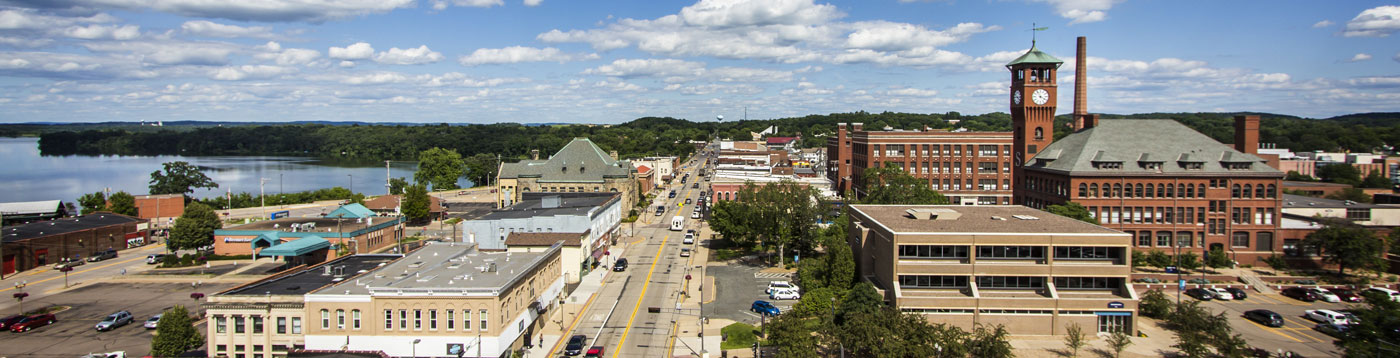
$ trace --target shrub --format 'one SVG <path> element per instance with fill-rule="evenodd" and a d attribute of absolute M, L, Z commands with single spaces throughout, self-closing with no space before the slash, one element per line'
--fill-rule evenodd
<path fill-rule="evenodd" d="M 176 255 L 172 254 L 171 255 L 167 255 L 162 258 L 162 267 L 174 267 L 179 265 L 180 260 Z"/>
<path fill-rule="evenodd" d="M 195 259 L 194 255 L 190 254 L 186 254 L 180 257 L 179 262 L 180 266 L 190 266 L 194 264 Z"/>
<path fill-rule="evenodd" d="M 1139 304 L 1140 314 L 1151 318 L 1162 319 L 1166 317 L 1170 312 L 1172 308 L 1172 303 L 1161 290 L 1148 290 L 1142 297 Z"/>
<path fill-rule="evenodd" d="M 756 329 L 754 326 L 742 323 L 735 323 L 722 328 L 722 333 L 725 339 L 721 345 L 721 349 L 749 349 L 756 341 Z"/>

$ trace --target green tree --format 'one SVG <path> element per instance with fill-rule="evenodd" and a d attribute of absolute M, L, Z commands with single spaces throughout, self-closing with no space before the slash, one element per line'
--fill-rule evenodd
<path fill-rule="evenodd" d="M 99 211 L 107 210 L 107 202 L 102 191 L 82 195 L 77 200 L 78 204 L 82 207 L 81 215 L 85 215 Z"/>
<path fill-rule="evenodd" d="M 167 243 L 168 249 L 172 251 L 187 249 L 194 249 L 212 244 L 214 231 L 222 227 L 222 223 L 213 209 L 206 205 L 196 202 L 187 204 L 181 216 L 176 219 Z"/>
<path fill-rule="evenodd" d="M 865 194 L 858 202 L 865 204 L 900 204 L 907 205 L 950 204 L 949 200 L 941 194 L 933 190 L 927 180 L 917 178 L 896 167 L 866 169 L 863 175 Z"/>
<path fill-rule="evenodd" d="M 124 191 L 119 191 L 108 197 L 109 205 L 108 210 L 118 214 L 132 216 L 138 216 L 138 211 L 135 202 L 134 196 Z"/>
<path fill-rule="evenodd" d="M 1131 253 L 1131 264 L 1132 268 L 1136 268 L 1147 265 L 1147 254 L 1137 250 L 1129 250 Z"/>
<path fill-rule="evenodd" d="M 1046 211 L 1052 214 L 1058 215 L 1078 220 L 1097 225 L 1099 224 L 1098 220 L 1092 217 L 1087 208 L 1077 203 L 1071 202 L 1066 202 L 1068 203 L 1057 205 L 1052 205 L 1046 208 Z"/>
<path fill-rule="evenodd" d="M 1345 274 L 1346 267 L 1361 268 L 1371 268 L 1378 267 L 1384 262 L 1380 255 L 1383 251 L 1383 242 L 1368 229 L 1344 220 L 1333 219 L 1324 221 L 1325 227 L 1307 235 L 1301 244 L 1306 247 L 1315 247 L 1319 249 L 1324 262 L 1338 264 L 1338 275 Z"/>
<path fill-rule="evenodd" d="M 163 163 L 163 170 L 158 170 L 151 173 L 151 179 L 149 183 L 149 191 L 151 195 L 176 194 L 192 194 L 196 188 L 213 189 L 219 186 L 199 168 L 183 161 L 177 161 Z"/>
<path fill-rule="evenodd" d="M 187 351 L 204 345 L 206 339 L 193 327 L 189 313 L 183 305 L 177 305 L 163 312 L 157 326 L 157 331 L 151 342 L 151 355 L 157 357 L 175 357 Z"/>
<path fill-rule="evenodd" d="M 1389 253 L 1397 255 L 1400 255 L 1400 230 L 1392 229 L 1387 236 L 1387 240 L 1389 247 Z"/>
<path fill-rule="evenodd" d="M 430 185 L 433 191 L 440 191 L 458 189 L 457 180 L 464 175 L 465 165 L 461 156 L 454 150 L 435 147 L 424 151 L 419 154 L 419 167 L 414 176 L 416 182 Z"/>
<path fill-rule="evenodd" d="M 767 344 L 778 348 L 777 357 L 804 358 L 816 358 L 821 356 L 817 354 L 819 347 L 817 336 L 812 335 L 812 331 L 808 326 L 808 321 L 801 316 L 790 314 L 784 314 L 776 317 L 766 325 L 769 333 Z"/>
<path fill-rule="evenodd" d="M 1184 269 L 1189 271 L 1197 269 L 1201 264 L 1199 261 L 1199 256 L 1193 252 L 1184 252 L 1179 254 L 1175 258 L 1175 263 L 1180 269 Z"/>
<path fill-rule="evenodd" d="M 880 307 L 884 306 L 884 300 L 875 289 L 873 285 L 867 282 L 859 282 L 854 285 L 841 302 L 838 307 L 835 319 L 835 323 L 839 325 L 843 324 L 848 320 L 856 316 L 874 314 Z"/>
<path fill-rule="evenodd" d="M 479 153 L 465 159 L 465 164 L 466 174 L 469 180 L 471 180 L 474 186 L 484 186 L 490 184 L 492 178 L 496 177 L 499 167 L 499 162 L 496 156 L 486 153 Z"/>
<path fill-rule="evenodd" d="M 1344 189 L 1325 195 L 1324 198 L 1339 200 L 1345 200 L 1363 203 L 1371 203 L 1373 199 L 1371 195 L 1366 193 L 1364 190 L 1356 188 L 1344 188 Z"/>
<path fill-rule="evenodd" d="M 1173 265 L 1172 257 L 1160 250 L 1156 250 L 1154 249 L 1147 254 L 1146 259 L 1148 265 L 1157 268 L 1164 268 Z"/>
<path fill-rule="evenodd" d="M 1316 181 L 1317 179 L 1307 175 L 1303 175 L 1296 171 L 1288 171 L 1284 180 L 1287 181 L 1300 181 L 1309 182 Z"/>
<path fill-rule="evenodd" d="M 421 184 L 416 184 L 408 187 L 405 192 L 401 206 L 401 211 L 407 220 L 411 222 L 420 223 L 425 222 L 429 219 L 430 213 L 431 200 L 425 187 Z"/>
<path fill-rule="evenodd" d="M 404 194 L 405 189 L 410 185 L 405 178 L 400 177 L 390 179 L 389 183 L 390 187 L 390 195 L 400 195 Z"/>
<path fill-rule="evenodd" d="M 1211 268 L 1225 268 L 1231 266 L 1231 260 L 1228 255 L 1223 250 L 1217 248 L 1209 251 L 1206 255 L 1204 261 L 1205 261 L 1205 265 Z"/>
<path fill-rule="evenodd" d="M 1119 358 L 1124 350 L 1133 343 L 1131 339 L 1131 336 L 1124 332 L 1120 331 L 1116 331 L 1106 340 L 1112 352 L 1114 358 Z"/>
<path fill-rule="evenodd" d="M 1081 327 L 1078 323 L 1072 323 L 1066 327 L 1066 334 L 1064 340 L 1066 347 L 1070 353 L 1070 357 L 1077 357 L 1079 350 L 1087 343 L 1085 335 Z"/>
<path fill-rule="evenodd" d="M 1360 187 L 1365 188 L 1373 188 L 1388 189 L 1394 186 L 1390 180 L 1383 176 L 1379 170 L 1373 170 L 1360 182 Z"/>
<path fill-rule="evenodd" d="M 760 186 L 750 182 L 740 189 L 737 199 L 717 202 L 714 207 L 710 223 L 711 227 L 722 235 L 727 242 L 736 246 L 749 247 L 757 243 L 766 251 L 775 249 L 782 259 L 791 258 L 787 250 L 794 249 L 800 253 L 810 253 L 815 250 L 819 233 L 815 224 L 824 207 L 820 203 L 816 190 L 799 185 L 792 181 L 785 180 L 777 183 L 768 183 Z"/>
<path fill-rule="evenodd" d="M 978 324 L 972 334 L 972 337 L 967 344 L 970 357 L 989 358 L 1010 358 L 1015 357 L 1012 346 L 1008 341 L 1009 334 L 1001 324 L 990 328 L 984 325 Z"/>
<path fill-rule="evenodd" d="M 1263 262 L 1267 265 L 1277 273 L 1286 271 L 1289 267 L 1287 260 L 1282 256 L 1276 254 L 1270 256 L 1263 259 Z"/>
<path fill-rule="evenodd" d="M 1152 318 L 1161 319 L 1167 317 L 1170 313 L 1172 309 L 1172 303 L 1168 297 L 1160 290 L 1148 290 L 1141 298 L 1139 308 L 1141 315 Z"/>
<path fill-rule="evenodd" d="M 1362 293 L 1366 306 L 1362 309 L 1356 310 L 1355 314 L 1360 321 L 1350 325 L 1347 333 L 1335 345 L 1346 352 L 1345 357 L 1370 357 L 1393 356 L 1396 352 L 1400 352 L 1400 333 L 1395 330 L 1400 327 L 1400 303 L 1379 293 L 1367 291 Z"/>
<path fill-rule="evenodd" d="M 1343 163 L 1334 164 L 1319 166 L 1316 170 L 1316 175 L 1325 181 L 1346 184 L 1354 186 L 1360 185 L 1362 181 L 1361 175 L 1358 169 L 1351 165 Z"/>

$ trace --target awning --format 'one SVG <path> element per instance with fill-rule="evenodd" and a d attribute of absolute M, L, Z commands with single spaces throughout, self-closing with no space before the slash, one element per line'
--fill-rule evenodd
<path fill-rule="evenodd" d="M 326 240 L 318 236 L 308 237 L 284 243 L 263 249 L 257 256 L 281 256 L 285 257 L 292 256 L 299 256 L 319 250 L 330 248 L 330 243 Z"/>
<path fill-rule="evenodd" d="M 1099 316 L 1132 316 L 1132 312 L 1122 311 L 1096 311 L 1095 314 Z"/>

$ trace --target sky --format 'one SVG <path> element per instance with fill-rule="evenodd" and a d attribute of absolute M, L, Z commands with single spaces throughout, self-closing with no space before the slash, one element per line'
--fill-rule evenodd
<path fill-rule="evenodd" d="M 701 120 L 786 117 L 845 112 L 982 113 L 1008 111 L 1010 74 L 1003 65 L 1030 49 L 1033 34 L 1040 49 L 1062 59 L 1060 115 L 1072 110 L 1075 37 L 1088 37 L 1089 111 L 1096 113 L 1257 111 L 1320 118 L 1352 113 L 1400 112 L 1400 3 L 1376 1 L 919 0 L 638 0 L 236 0 L 0 0 L 0 123 L 136 121 L 342 121 L 446 123 L 620 123 L 648 115 Z"/>

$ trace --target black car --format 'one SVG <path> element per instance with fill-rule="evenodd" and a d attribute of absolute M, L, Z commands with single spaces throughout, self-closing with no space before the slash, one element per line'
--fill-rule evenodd
<path fill-rule="evenodd" d="M 1183 293 L 1187 295 L 1187 296 L 1195 298 L 1199 300 L 1206 301 L 1212 300 L 1214 298 L 1214 294 L 1210 292 L 1200 288 L 1193 288 L 1187 290 Z"/>
<path fill-rule="evenodd" d="M 618 272 L 625 271 L 628 266 L 628 260 L 625 258 L 618 258 L 614 264 L 612 270 Z"/>
<path fill-rule="evenodd" d="M 573 335 L 569 340 L 565 348 L 564 353 L 567 356 L 576 356 L 580 354 L 583 349 L 587 339 L 585 335 Z"/>
<path fill-rule="evenodd" d="M 1281 315 L 1269 310 L 1257 309 L 1259 310 L 1253 310 L 1247 311 L 1242 315 L 1246 318 L 1269 327 L 1281 327 L 1285 324 L 1281 316 Z"/>
<path fill-rule="evenodd" d="M 1242 300 L 1247 298 L 1247 293 L 1245 290 L 1238 288 L 1231 287 L 1224 289 L 1229 293 L 1230 293 L 1235 300 Z"/>
<path fill-rule="evenodd" d="M 1316 295 L 1306 289 L 1299 287 L 1290 287 L 1280 292 L 1281 295 L 1307 302 L 1312 302 L 1317 300 Z"/>

